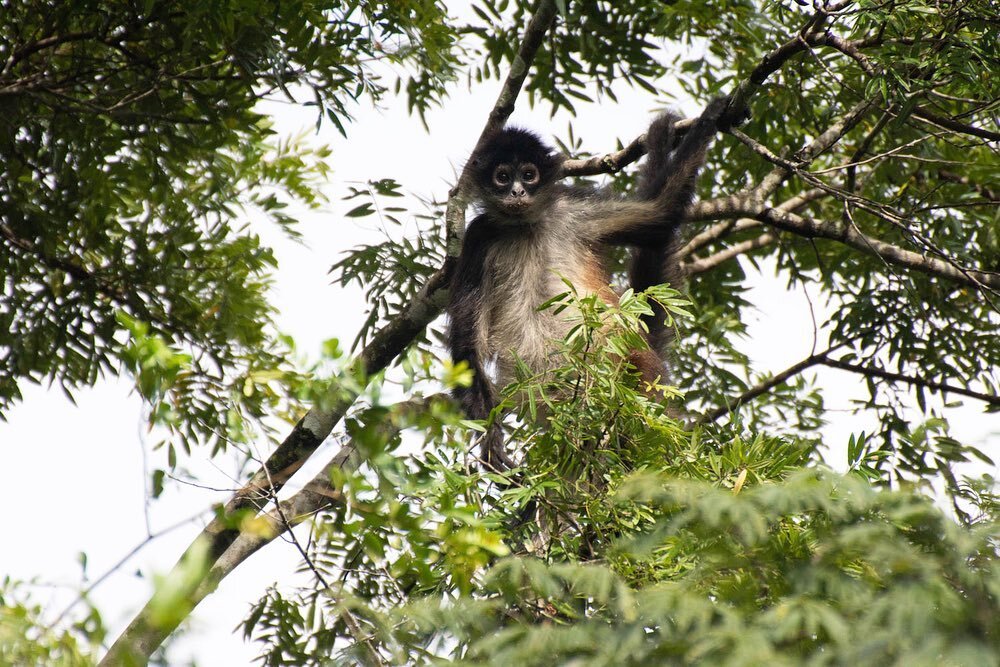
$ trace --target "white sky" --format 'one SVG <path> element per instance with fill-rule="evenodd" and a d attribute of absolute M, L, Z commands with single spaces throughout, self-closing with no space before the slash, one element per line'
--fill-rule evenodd
<path fill-rule="evenodd" d="M 102 574 L 146 536 L 143 448 L 144 429 L 140 403 L 126 380 L 110 380 L 76 394 L 76 407 L 57 389 L 22 386 L 25 398 L 0 425 L 0 467 L 6 478 L 0 489 L 0 507 L 4 507 L 4 545 L 0 552 L 0 574 L 40 582 L 31 592 L 53 618 L 72 600 L 81 574 L 76 554 L 87 552 L 91 579 Z M 377 237 L 370 225 L 341 216 L 358 202 L 339 202 L 349 183 L 391 177 L 414 195 L 443 200 L 457 170 L 466 158 L 496 97 L 496 83 L 477 87 L 472 93 L 460 87 L 444 108 L 427 114 L 433 138 L 396 103 L 382 112 L 361 112 L 346 141 L 327 123 L 315 141 L 333 146 L 329 210 L 301 215 L 304 244 L 289 243 L 274 229 L 258 229 L 279 259 L 272 301 L 280 308 L 279 327 L 295 337 L 302 351 L 313 355 L 322 340 L 338 336 L 346 347 L 355 337 L 364 305 L 359 291 L 333 289 L 327 272 L 343 250 Z M 249 665 L 257 651 L 233 630 L 270 584 L 293 585 L 298 557 L 291 545 L 278 540 L 235 571 L 195 612 L 189 629 L 171 650 L 175 665 L 196 657 L 202 665 Z M 769 274 L 750 278 L 754 287 L 748 298 L 760 307 L 749 327 L 749 347 L 759 369 L 777 372 L 810 354 L 812 325 L 804 294 L 784 292 L 783 281 Z M 151 593 L 151 575 L 166 573 L 204 524 L 195 521 L 151 543 L 94 592 L 93 598 L 105 615 L 113 639 Z M 617 89 L 619 101 L 580 107 L 573 127 L 587 149 L 598 153 L 614 148 L 617 137 L 629 140 L 642 131 L 659 105 L 649 94 Z M 205 484 L 222 492 L 173 484 L 147 510 L 154 533 L 226 499 L 235 485 L 229 478 L 235 467 L 225 460 L 205 462 L 206 452 L 197 452 L 185 465 Z M 1000 443 L 996 422 L 982 414 L 981 406 L 972 400 L 952 418 L 953 435 L 996 454 Z M 861 377 L 823 369 L 816 371 L 829 408 L 847 409 L 850 399 L 867 395 Z M 824 431 L 831 463 L 842 466 L 848 434 L 872 429 L 874 419 L 842 413 Z M 314 111 L 285 104 L 268 105 L 282 135 L 314 128 Z M 567 119 L 519 107 L 512 120 L 547 134 L 565 135 Z M 162 467 L 162 456 L 151 454 L 149 468 Z M 697 106 L 682 107 L 683 112 L 697 113 Z"/>

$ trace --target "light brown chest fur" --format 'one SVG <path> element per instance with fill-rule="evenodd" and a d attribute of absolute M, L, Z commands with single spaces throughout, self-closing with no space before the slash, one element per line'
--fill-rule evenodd
<path fill-rule="evenodd" d="M 554 297 L 569 290 L 564 280 L 568 280 L 579 293 L 599 293 L 605 300 L 618 298 L 607 284 L 600 257 L 594 248 L 569 234 L 560 234 L 550 229 L 540 233 L 514 238 L 496 243 L 487 256 L 484 292 L 492 296 L 488 307 L 483 309 L 479 326 L 481 349 L 485 350 L 487 357 L 496 361 L 499 384 L 505 384 L 513 379 L 514 357 L 520 358 L 533 371 L 542 372 L 553 365 L 552 355 L 558 348 L 558 343 L 578 320 L 571 308 L 556 314 L 552 308 L 539 311 L 539 306 Z"/>

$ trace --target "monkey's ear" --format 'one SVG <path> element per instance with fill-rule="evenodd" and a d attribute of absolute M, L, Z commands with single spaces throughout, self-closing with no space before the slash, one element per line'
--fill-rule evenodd
<path fill-rule="evenodd" d="M 560 153 L 550 153 L 537 165 L 541 171 L 542 181 L 548 183 L 561 179 L 563 175 L 563 166 L 568 157 Z"/>

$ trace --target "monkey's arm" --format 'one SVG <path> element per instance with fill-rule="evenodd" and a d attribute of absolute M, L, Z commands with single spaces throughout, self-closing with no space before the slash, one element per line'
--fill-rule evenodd
<path fill-rule="evenodd" d="M 496 391 L 484 367 L 484 352 L 480 335 L 481 315 L 486 307 L 483 288 L 486 253 L 490 242 L 489 226 L 484 216 L 480 216 L 468 228 L 452 282 L 448 312 L 450 320 L 449 341 L 453 363 L 465 361 L 474 374 L 471 386 L 455 388 L 455 394 L 468 418 L 486 421 L 497 404 Z M 502 432 L 498 419 L 480 439 L 481 457 L 489 469 L 502 472 L 515 466 L 504 450 Z"/>
<path fill-rule="evenodd" d="M 717 124 L 728 103 L 728 98 L 717 98 L 709 104 L 673 153 L 669 153 L 673 132 L 674 117 L 668 115 L 660 116 L 650 127 L 647 137 L 650 152 L 642 176 L 637 200 L 607 201 L 594 208 L 593 221 L 598 227 L 592 230 L 599 241 L 612 244 L 645 246 L 669 243 L 673 238 L 693 195 L 698 173 L 705 160 L 706 151 L 717 130 Z"/>
<path fill-rule="evenodd" d="M 678 285 L 681 278 L 677 263 L 673 256 L 679 236 L 680 218 L 664 218 L 658 227 L 665 238 L 660 243 L 646 243 L 632 248 L 629 269 L 629 286 L 636 291 L 643 291 L 655 285 L 665 284 Z M 666 111 L 652 122 L 646 134 L 647 157 L 639 173 L 635 197 L 641 201 L 654 201 L 664 189 L 673 169 L 671 151 L 675 143 L 675 125 L 680 117 Z M 667 324 L 669 317 L 665 308 L 660 302 L 652 301 L 649 305 L 653 312 L 642 317 L 649 346 L 658 359 L 663 359 L 674 332 Z M 655 366 L 662 375 L 662 363 Z"/>

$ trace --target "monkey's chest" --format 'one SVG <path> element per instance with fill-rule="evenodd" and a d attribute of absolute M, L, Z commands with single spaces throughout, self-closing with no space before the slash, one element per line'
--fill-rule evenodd
<path fill-rule="evenodd" d="M 514 242 L 496 247 L 487 260 L 486 283 L 484 287 L 488 307 L 483 309 L 484 320 L 480 325 L 486 349 L 491 357 L 495 357 L 500 382 L 505 383 L 513 379 L 514 359 L 518 358 L 535 372 L 541 372 L 555 365 L 552 356 L 558 349 L 558 344 L 579 320 L 571 307 L 557 314 L 553 308 L 539 309 L 543 304 L 558 295 L 569 291 L 568 280 L 579 293 L 608 291 L 599 259 L 589 248 L 569 240 L 553 239 L 544 243 Z"/>

